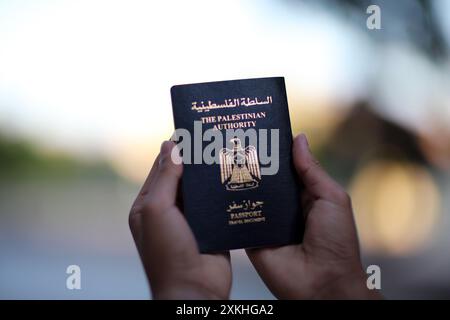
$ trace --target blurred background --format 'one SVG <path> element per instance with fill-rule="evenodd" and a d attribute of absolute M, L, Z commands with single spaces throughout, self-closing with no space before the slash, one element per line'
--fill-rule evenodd
<path fill-rule="evenodd" d="M 149 298 L 150 294 L 128 227 L 128 210 L 159 149 L 161 141 L 170 137 L 173 127 L 169 89 L 173 84 L 283 75 L 286 79 L 291 117 L 294 133 L 306 132 L 314 151 L 327 170 L 347 188 L 352 195 L 365 265 L 378 264 L 382 271 L 382 292 L 388 298 L 450 298 L 450 0 L 400 0 L 396 1 L 334 0 L 195 1 L 53 0 L 0 0 L 0 299 L 110 299 Z M 233 251 L 234 280 L 232 298 L 274 298 L 256 275 L 243 251 Z M 66 266 L 79 264 L 82 274 L 82 290 L 66 290 Z M 368 30 L 366 9 L 372 3 L 381 7 L 381 30 Z"/>

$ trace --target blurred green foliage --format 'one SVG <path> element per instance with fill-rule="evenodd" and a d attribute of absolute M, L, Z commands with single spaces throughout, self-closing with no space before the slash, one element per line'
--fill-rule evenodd
<path fill-rule="evenodd" d="M 46 152 L 44 153 L 31 143 L 25 140 L 13 139 L 0 135 L 0 179 L 42 178 L 50 178 L 59 179 L 79 177 L 85 178 L 88 177 L 105 178 L 118 177 L 112 169 L 107 163 L 100 161 L 81 161 L 67 154 L 56 152 Z"/>

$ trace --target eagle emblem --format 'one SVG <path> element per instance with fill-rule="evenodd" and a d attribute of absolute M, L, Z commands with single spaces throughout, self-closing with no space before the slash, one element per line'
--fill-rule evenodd
<path fill-rule="evenodd" d="M 223 148 L 220 151 L 220 162 L 221 180 L 222 184 L 225 184 L 227 190 L 234 191 L 250 189 L 258 187 L 261 176 L 257 151 L 255 147 L 251 145 L 245 148 L 242 147 L 240 139 L 235 137 L 229 141 L 233 144 L 233 149 Z"/>

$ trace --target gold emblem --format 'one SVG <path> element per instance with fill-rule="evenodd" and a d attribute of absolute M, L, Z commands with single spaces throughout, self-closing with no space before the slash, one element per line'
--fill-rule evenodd
<path fill-rule="evenodd" d="M 233 149 L 222 148 L 220 152 L 220 158 L 221 180 L 222 184 L 225 184 L 227 190 L 232 191 L 236 191 L 250 189 L 258 187 L 261 176 L 257 152 L 255 147 L 251 145 L 245 148 L 242 147 L 240 139 L 235 137 L 229 141 L 233 144 Z"/>

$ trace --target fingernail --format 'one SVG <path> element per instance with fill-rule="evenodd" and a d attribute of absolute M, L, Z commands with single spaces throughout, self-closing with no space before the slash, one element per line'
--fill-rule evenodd
<path fill-rule="evenodd" d="M 172 148 L 172 144 L 174 144 L 170 141 L 164 141 L 161 145 L 160 152 L 162 156 L 168 155 L 171 152 Z"/>
<path fill-rule="evenodd" d="M 300 133 L 296 138 L 298 144 L 298 148 L 299 146 L 300 150 L 303 150 L 303 152 L 311 155 L 312 154 L 310 148 L 306 135 L 304 133 Z"/>
<path fill-rule="evenodd" d="M 164 141 L 161 145 L 160 151 L 159 164 L 160 165 L 162 165 L 166 159 L 167 159 L 170 154 L 171 148 L 171 144 L 173 144 L 169 141 Z"/>
<path fill-rule="evenodd" d="M 299 144 L 300 147 L 304 147 L 306 146 L 307 148 L 308 144 L 305 134 L 302 133 L 298 135 L 295 139 L 295 143 Z"/>
<path fill-rule="evenodd" d="M 302 140 L 303 144 L 304 142 L 306 146 L 309 147 L 309 143 L 307 138 L 305 134 L 303 133 L 301 133 L 300 136 Z"/>

